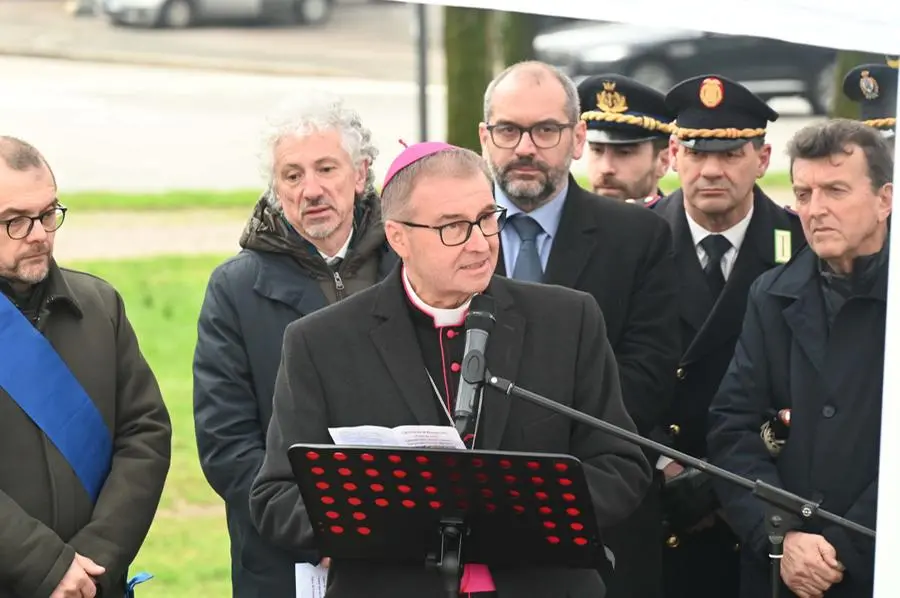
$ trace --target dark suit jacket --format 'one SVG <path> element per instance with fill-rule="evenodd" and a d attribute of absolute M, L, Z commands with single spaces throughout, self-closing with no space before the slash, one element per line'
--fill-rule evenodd
<path fill-rule="evenodd" d="M 671 428 L 675 448 L 698 457 L 706 457 L 707 417 L 709 406 L 730 361 L 742 326 L 750 286 L 759 275 L 777 265 L 775 251 L 775 229 L 791 231 L 792 253 L 796 253 L 806 244 L 799 218 L 795 213 L 776 204 L 756 186 L 754 194 L 754 210 L 736 261 L 718 301 L 714 304 L 698 258 L 685 213 L 683 192 L 679 190 L 653 205 L 651 209 L 668 221 L 672 228 L 679 285 L 677 304 L 681 329 L 682 355 L 674 376 L 677 382 L 674 401 L 668 419 Z"/>
<path fill-rule="evenodd" d="M 251 489 L 251 515 L 262 536 L 295 553 L 316 543 L 286 453 L 293 443 L 331 443 L 328 426 L 449 424 L 428 382 L 398 268 L 385 281 L 342 302 L 295 322 L 287 328 L 264 464 Z M 558 287 L 528 284 L 494 276 L 487 291 L 496 299 L 496 322 L 486 353 L 489 370 L 526 388 L 630 430 L 635 429 L 622 404 L 616 364 L 606 338 L 604 319 L 594 300 L 587 295 Z M 599 525 L 610 525 L 631 513 L 648 486 L 650 469 L 642 453 L 631 445 L 522 401 L 510 400 L 497 390 L 485 389 L 478 444 L 486 450 L 558 452 L 571 454 L 583 461 Z M 331 564 L 328 597 L 444 597 L 440 576 L 421 567 L 391 566 L 355 561 L 336 561 Z M 526 568 L 496 571 L 493 577 L 500 596 L 569 597 L 595 598 L 603 595 L 603 583 L 595 570 L 563 570 Z"/>
<path fill-rule="evenodd" d="M 663 418 L 669 408 L 674 386 L 671 372 L 676 368 L 680 353 L 677 301 L 678 286 L 671 232 L 665 221 L 643 206 L 597 195 L 584 189 L 571 176 L 559 224 L 550 252 L 544 282 L 591 293 L 600 306 L 607 325 L 607 335 L 617 361 L 626 409 L 642 435 L 658 437 Z M 648 493 L 640 507 L 625 522 L 604 531 L 604 541 L 615 555 L 615 575 L 610 584 L 610 597 L 655 598 L 660 596 L 661 556 L 660 552 L 661 518 L 656 489 L 659 483 L 654 483 L 654 490 Z M 505 274 L 504 259 L 498 260 L 498 274 Z M 652 465 L 659 455 L 646 452 Z"/>
<path fill-rule="evenodd" d="M 709 406 L 730 361 L 742 326 L 750 286 L 759 275 L 776 266 L 775 229 L 790 231 L 793 254 L 806 245 L 797 214 L 775 204 L 757 186 L 754 191 L 754 210 L 736 261 L 718 300 L 714 303 L 700 264 L 685 214 L 683 193 L 679 190 L 649 207 L 672 225 L 679 282 L 678 307 L 682 341 L 682 357 L 673 375 L 677 383 L 672 408 L 668 416 L 669 442 L 677 449 L 703 459 L 707 455 L 706 438 Z M 677 546 L 664 549 L 664 576 L 667 594 L 696 596 L 700 598 L 735 596 L 738 590 L 739 554 L 736 550 L 738 539 L 722 520 L 717 519 L 714 526 L 703 531 L 680 535 Z"/>
<path fill-rule="evenodd" d="M 579 187 L 574 178 L 570 177 L 568 190 L 546 269 L 544 283 L 563 286 L 589 293 L 598 302 L 607 325 L 607 335 L 619 367 L 623 400 L 640 433 L 646 436 L 661 423 L 670 403 L 674 385 L 671 375 L 680 355 L 680 343 L 677 319 L 677 282 L 671 231 L 657 215 L 641 206 L 597 195 Z M 506 275 L 502 253 L 497 268 L 497 274 Z"/>

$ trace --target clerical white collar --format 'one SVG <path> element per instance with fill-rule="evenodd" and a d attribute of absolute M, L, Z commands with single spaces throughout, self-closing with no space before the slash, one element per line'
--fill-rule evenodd
<path fill-rule="evenodd" d="M 471 299 L 467 300 L 465 303 L 458 307 L 450 309 L 433 307 L 424 302 L 415 292 L 408 278 L 405 266 L 402 269 L 402 277 L 404 288 L 409 299 L 415 307 L 433 319 L 435 328 L 463 326 Z"/>
<path fill-rule="evenodd" d="M 322 252 L 321 250 L 317 249 L 318 252 L 328 265 L 332 265 L 339 259 L 344 259 L 349 249 L 351 239 L 352 239 L 354 231 L 352 227 L 344 244 L 334 256 L 329 256 Z"/>

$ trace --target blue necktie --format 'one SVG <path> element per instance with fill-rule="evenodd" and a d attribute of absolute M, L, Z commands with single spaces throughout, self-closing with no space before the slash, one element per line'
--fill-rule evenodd
<path fill-rule="evenodd" d="M 511 217 L 510 222 L 520 238 L 521 242 L 512 275 L 512 279 L 534 282 L 542 282 L 543 276 L 543 270 L 536 242 L 537 236 L 542 230 L 542 226 L 529 216 L 522 214 L 518 214 Z"/>

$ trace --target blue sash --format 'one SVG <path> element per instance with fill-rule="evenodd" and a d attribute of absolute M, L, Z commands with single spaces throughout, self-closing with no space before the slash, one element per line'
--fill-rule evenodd
<path fill-rule="evenodd" d="M 67 461 L 94 503 L 95 503 L 111 467 L 112 451 L 112 436 L 96 406 L 47 339 L 39 332 L 5 295 L 0 292 L 0 385 L 55 446 Z"/>
<path fill-rule="evenodd" d="M 0 385 L 7 393 L 44 433 L 65 458 L 88 493 L 95 504 L 111 467 L 113 442 L 111 434 L 95 405 L 47 339 L 35 328 L 6 296 L 0 293 Z M 147 573 L 139 573 L 126 582 L 126 598 L 134 598 L 134 587 L 153 578 Z"/>
<path fill-rule="evenodd" d="M 125 598 L 135 598 L 135 592 L 134 590 L 136 586 L 153 578 L 151 574 L 145 572 L 141 572 L 132 577 L 126 584 Z"/>

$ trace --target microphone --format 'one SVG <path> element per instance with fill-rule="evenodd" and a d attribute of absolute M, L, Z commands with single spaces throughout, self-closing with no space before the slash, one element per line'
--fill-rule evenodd
<path fill-rule="evenodd" d="M 485 351 L 490 333 L 495 323 L 494 311 L 495 307 L 494 299 L 488 295 L 476 294 L 471 300 L 468 313 L 465 320 L 466 334 L 464 353 L 457 394 L 454 406 L 453 417 L 456 428 L 464 442 L 474 434 L 477 417 L 473 417 L 478 407 L 479 393 L 484 384 L 486 367 Z"/>

